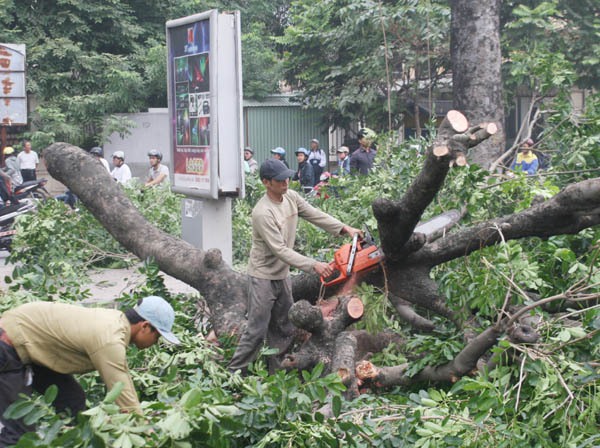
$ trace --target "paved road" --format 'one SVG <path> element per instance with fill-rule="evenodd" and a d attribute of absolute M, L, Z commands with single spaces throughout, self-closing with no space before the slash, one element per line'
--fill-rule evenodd
<path fill-rule="evenodd" d="M 93 299 L 103 301 L 110 301 L 135 288 L 139 285 L 143 284 L 145 277 L 138 272 L 136 268 L 129 269 L 105 269 L 93 271 L 89 273 L 90 277 L 89 287 L 91 291 Z M 167 289 L 173 293 L 197 294 L 197 291 L 188 285 L 174 278 L 163 273 Z M 4 277 L 12 274 L 13 266 L 6 264 L 6 258 L 9 252 L 0 251 L 0 289 L 6 289 Z"/>

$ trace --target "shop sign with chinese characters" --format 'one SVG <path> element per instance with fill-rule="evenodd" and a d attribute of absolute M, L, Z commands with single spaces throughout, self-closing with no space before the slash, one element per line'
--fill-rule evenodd
<path fill-rule="evenodd" d="M 25 66 L 26 46 L 23 44 L 0 44 L 0 123 L 3 125 L 22 125 L 27 124 L 27 100 L 25 84 Z"/>

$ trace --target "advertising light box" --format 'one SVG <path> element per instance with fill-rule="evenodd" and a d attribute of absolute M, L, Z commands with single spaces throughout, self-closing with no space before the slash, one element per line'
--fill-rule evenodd
<path fill-rule="evenodd" d="M 168 86 L 171 146 L 173 169 L 173 191 L 189 196 L 216 199 L 220 197 L 244 197 L 244 175 L 242 161 L 242 102 L 240 20 L 239 12 L 220 13 L 216 9 L 202 13 L 167 22 L 168 74 Z"/>
<path fill-rule="evenodd" d="M 3 125 L 23 125 L 27 124 L 27 103 L 25 69 L 26 48 L 24 44 L 0 44 L 0 123 Z"/>

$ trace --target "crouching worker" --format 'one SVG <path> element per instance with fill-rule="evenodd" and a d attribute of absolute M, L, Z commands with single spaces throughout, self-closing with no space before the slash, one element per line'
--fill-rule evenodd
<path fill-rule="evenodd" d="M 26 432 L 35 430 L 19 420 L 6 419 L 2 416 L 9 405 L 18 399 L 21 392 L 30 396 L 33 390 L 42 393 L 53 384 L 57 386 L 58 392 L 54 405 L 57 411 L 69 410 L 73 416 L 86 408 L 84 391 L 72 375 L 98 370 L 109 391 L 118 382 L 125 384 L 116 402 L 123 412 L 141 412 L 140 405 L 127 365 L 126 348 L 131 343 L 141 350 L 156 344 L 160 336 L 171 343 L 178 345 L 179 341 L 171 331 L 174 320 L 174 310 L 162 297 L 150 296 L 139 301 L 137 306 L 124 312 L 112 309 L 90 308 L 60 303 L 42 302 L 29 303 L 5 312 L 0 319 L 0 448 L 14 444 Z"/>

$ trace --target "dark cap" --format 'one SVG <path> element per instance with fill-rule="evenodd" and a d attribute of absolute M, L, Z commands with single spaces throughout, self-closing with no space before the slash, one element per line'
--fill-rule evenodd
<path fill-rule="evenodd" d="M 282 181 L 291 177 L 294 175 L 294 171 L 286 167 L 286 166 L 282 161 L 275 159 L 268 159 L 261 164 L 259 172 L 261 179 L 265 179 L 269 180 L 273 179 L 278 181 Z"/>

